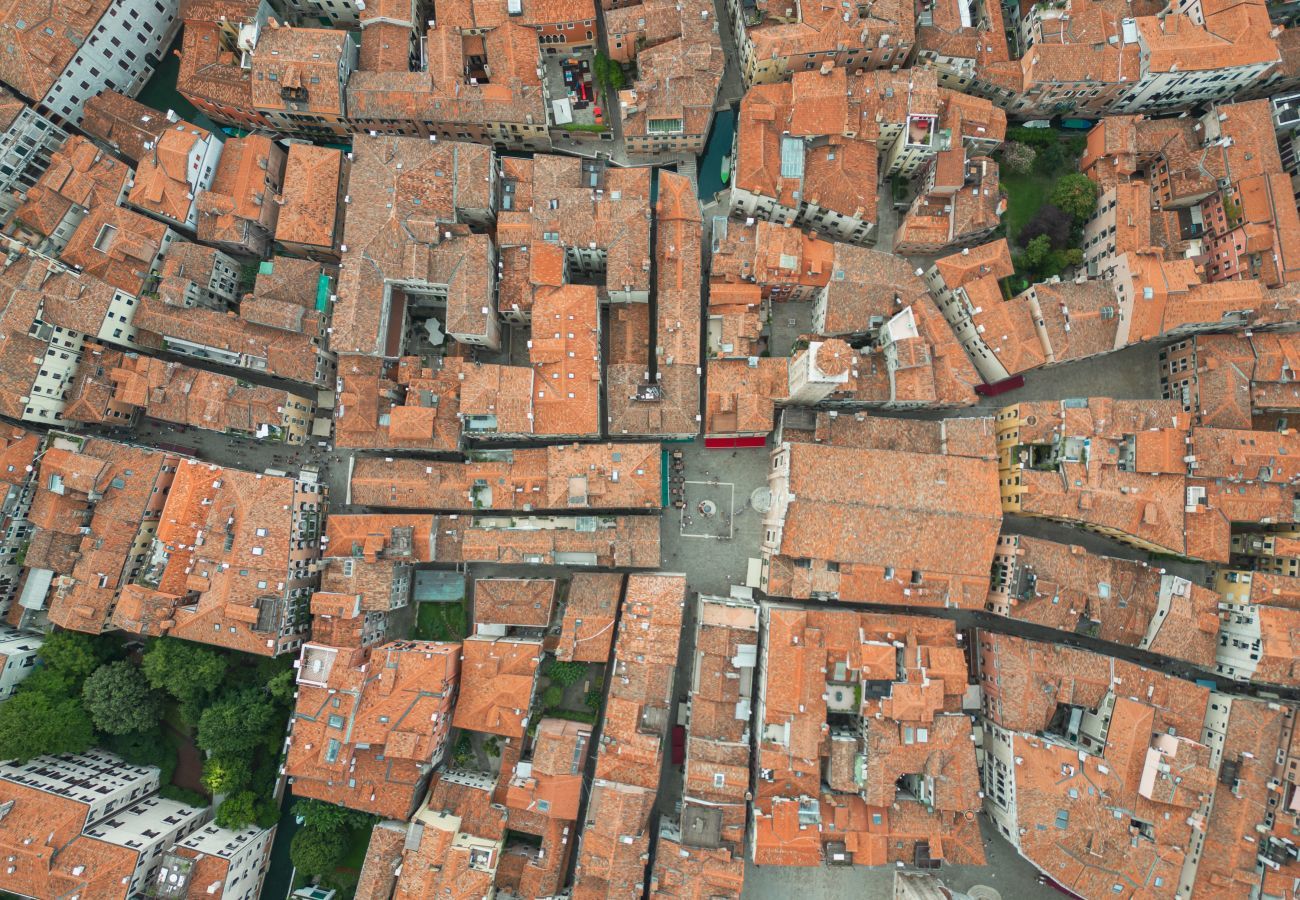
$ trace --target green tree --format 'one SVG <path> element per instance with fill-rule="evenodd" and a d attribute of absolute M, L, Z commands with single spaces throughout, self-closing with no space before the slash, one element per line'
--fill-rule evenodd
<path fill-rule="evenodd" d="M 293 808 L 294 815 L 303 819 L 305 827 L 325 831 L 345 831 L 351 829 L 359 829 L 371 827 L 374 823 L 375 817 L 359 811 L 317 800 L 305 798 L 296 801 Z"/>
<path fill-rule="evenodd" d="M 623 68 L 618 62 L 611 61 L 607 75 L 606 87 L 612 92 L 616 92 L 622 89 L 625 85 L 626 80 Z"/>
<path fill-rule="evenodd" d="M 85 679 L 112 655 L 105 641 L 100 638 L 79 632 L 60 630 L 47 635 L 37 655 L 50 672 L 70 681 L 73 691 L 79 690 Z"/>
<path fill-rule="evenodd" d="M 213 795 L 222 794 L 230 794 L 248 785 L 252 778 L 252 772 L 246 757 L 214 756 L 207 757 L 203 764 L 202 784 Z"/>
<path fill-rule="evenodd" d="M 317 828 L 305 827 L 294 835 L 290 845 L 290 857 L 293 864 L 304 875 L 324 875 L 334 871 L 346 852 L 347 842 L 346 832 L 339 830 L 324 830 Z"/>
<path fill-rule="evenodd" d="M 200 748 L 218 755 L 236 756 L 250 752 L 265 739 L 267 729 L 275 719 L 275 708 L 267 700 L 265 693 L 257 689 L 247 689 L 222 697 L 205 709 L 199 719 L 196 742 Z"/>
<path fill-rule="evenodd" d="M 542 704 L 544 709 L 550 709 L 559 706 L 563 700 L 564 688 L 558 684 L 552 684 L 545 689 L 542 696 Z"/>
<path fill-rule="evenodd" d="M 579 662 L 555 661 L 546 672 L 551 681 L 562 686 L 566 686 L 577 683 L 587 676 L 588 666 L 584 663 Z"/>
<path fill-rule="evenodd" d="M 625 78 L 622 66 L 603 52 L 598 51 L 593 60 L 593 73 L 597 82 L 610 91 L 618 91 L 625 85 Z"/>
<path fill-rule="evenodd" d="M 162 718 L 162 703 L 160 695 L 152 690 L 143 672 L 125 660 L 106 664 L 95 670 L 85 681 L 82 694 L 84 706 L 98 730 L 111 734 L 123 734 L 135 731 L 144 731 L 155 727 Z"/>
<path fill-rule="evenodd" d="M 150 684 L 156 689 L 165 691 L 184 704 L 199 705 L 219 687 L 226 672 L 227 662 L 224 656 L 201 645 L 170 637 L 162 637 L 150 643 L 142 658 L 142 669 Z"/>
<path fill-rule="evenodd" d="M 1060 178 L 1054 186 L 1049 199 L 1050 203 L 1072 216 L 1076 222 L 1082 223 L 1091 217 L 1096 208 L 1098 192 L 1097 184 L 1083 174 L 1071 173 Z"/>
<path fill-rule="evenodd" d="M 288 669 L 272 677 L 266 684 L 267 691 L 275 701 L 291 706 L 293 702 L 293 697 L 296 687 L 294 670 Z"/>
<path fill-rule="evenodd" d="M 214 818 L 217 826 L 233 830 L 239 830 L 248 826 L 257 820 L 258 797 L 253 791 L 240 791 L 226 797 L 217 810 Z"/>
<path fill-rule="evenodd" d="M 0 705 L 0 759 L 24 762 L 43 754 L 80 753 L 89 748 L 95 739 L 92 722 L 79 701 L 71 697 L 58 698 L 42 692 L 20 690 L 14 696 Z"/>
<path fill-rule="evenodd" d="M 54 670 L 43 665 L 38 667 L 22 682 L 21 689 L 26 692 L 44 694 L 55 700 L 67 699 L 79 695 L 80 691 L 80 685 L 77 681 L 66 674 Z"/>
<path fill-rule="evenodd" d="M 1028 268 L 1035 272 L 1040 271 L 1044 266 L 1052 250 L 1050 238 L 1044 234 L 1036 237 L 1029 241 L 1025 248 L 1024 259 Z"/>

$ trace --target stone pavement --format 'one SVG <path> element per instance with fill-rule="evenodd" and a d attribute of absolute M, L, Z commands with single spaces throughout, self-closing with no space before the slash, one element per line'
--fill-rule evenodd
<path fill-rule="evenodd" d="M 756 866 L 746 861 L 742 900 L 786 900 L 797 897 L 801 900 L 845 900 L 849 898 L 875 899 L 891 897 L 895 866 L 796 867 Z M 987 862 L 986 866 L 962 866 L 944 865 L 932 872 L 950 889 L 965 891 L 987 900 L 1049 900 L 1065 896 L 1037 882 L 1037 870 L 1000 837 L 987 817 L 980 813 L 981 830 L 985 837 Z M 986 890 L 972 891 L 977 886 L 991 888 L 996 894 Z"/>
<path fill-rule="evenodd" d="M 669 508 L 661 521 L 661 561 L 663 570 L 687 572 L 689 589 L 701 593 L 727 596 L 731 584 L 743 585 L 749 558 L 758 554 L 762 530 L 762 515 L 753 509 L 749 499 L 756 488 L 765 488 L 768 457 L 768 449 L 705 450 L 702 439 L 689 444 L 668 444 L 667 448 L 683 450 L 687 482 L 695 482 L 693 497 L 709 496 L 729 499 L 734 490 L 734 506 L 729 510 L 720 506 L 717 516 L 731 515 L 731 539 L 700 536 L 706 529 L 697 513 L 684 532 L 681 511 Z"/>

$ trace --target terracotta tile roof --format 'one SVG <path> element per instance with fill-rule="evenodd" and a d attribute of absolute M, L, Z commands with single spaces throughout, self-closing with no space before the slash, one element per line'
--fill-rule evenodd
<path fill-rule="evenodd" d="M 414 562 L 431 562 L 435 560 L 435 539 L 438 529 L 438 518 L 431 515 L 362 515 L 335 513 L 327 516 L 324 556 L 334 558 L 360 558 L 372 561 L 382 557 L 408 559 Z"/>
<path fill-rule="evenodd" d="M 318 382 L 317 368 L 319 361 L 318 320 L 313 312 L 302 318 L 303 330 L 298 332 L 258 324 L 234 313 L 202 308 L 178 308 L 150 296 L 138 299 L 133 324 L 138 331 L 137 340 L 143 347 L 162 348 L 167 339 L 180 339 L 263 361 L 266 374 L 308 384 Z"/>
<path fill-rule="evenodd" d="M 189 158 L 198 144 L 212 140 L 212 135 L 206 130 L 185 122 L 168 123 L 139 160 L 134 174 L 134 184 L 128 196 L 129 203 L 143 210 L 181 222 L 188 219 L 194 200 L 193 187 L 198 178 L 189 169 Z"/>
<path fill-rule="evenodd" d="M 770 563 L 782 562 L 782 577 L 768 589 L 784 596 L 806 596 L 813 589 L 836 591 L 843 600 L 864 600 L 886 590 L 906 603 L 960 605 L 983 602 L 1001 514 L 997 501 L 997 469 L 991 459 L 880 449 L 870 442 L 833 445 L 786 442 L 778 452 L 788 452 L 788 497 L 778 497 L 776 503 L 785 509 L 770 520 L 783 523 L 773 543 L 763 554 Z M 800 584 L 786 584 L 784 567 L 798 559 L 812 559 L 815 569 L 798 569 Z M 984 446 L 992 451 L 992 424 L 985 419 Z M 820 589 L 802 581 L 805 577 L 821 578 L 827 578 Z M 871 472 L 890 472 L 889 479 L 867 478 Z M 838 576 L 826 566 L 837 563 Z"/>
<path fill-rule="evenodd" d="M 1274 704 L 1213 694 L 1193 684 L 1117 660 L 1060 647 L 1036 645 L 1011 637 L 984 635 L 980 646 L 988 715 L 1016 730 L 1035 731 L 1061 708 L 1106 709 L 1110 726 L 1100 735 L 1080 735 L 1084 753 L 1054 723 L 1046 726 L 1045 737 L 997 734 L 1016 761 L 1013 776 L 1020 851 L 1065 887 L 1084 896 L 1103 895 L 1118 883 L 1124 896 L 1139 896 L 1182 876 L 1195 876 L 1195 891 L 1227 895 L 1250 891 L 1259 878 L 1255 842 L 1242 842 L 1241 835 L 1266 832 L 1272 780 L 1284 756 L 1278 751 L 1288 741 L 1289 713 Z M 1184 857 L 1195 832 L 1205 835 L 1195 866 L 1183 868 Z M 1117 807 L 1131 812 L 1117 820 L 1112 813 Z M 1024 717 L 1025 704 L 1039 709 Z"/>
<path fill-rule="evenodd" d="M 1251 376 L 1251 400 L 1254 408 L 1268 410 L 1290 410 L 1300 405 L 1300 394 L 1292 383 L 1293 373 L 1300 362 L 1300 337 L 1288 334 L 1262 333 L 1251 335 L 1250 343 L 1255 359 L 1254 371 Z"/>
<path fill-rule="evenodd" d="M 864 333 L 870 330 L 872 317 L 891 318 L 905 305 L 924 295 L 927 288 L 909 262 L 900 256 L 836 242 L 825 291 L 825 320 L 820 333 L 827 335 L 841 335 Z"/>
<path fill-rule="evenodd" d="M 978 20 L 971 19 L 959 0 L 939 0 L 930 7 L 930 23 L 918 22 L 916 30 L 918 50 L 938 56 L 977 61 L 979 71 L 988 79 L 990 68 L 996 68 L 998 63 L 1007 63 L 1010 59 L 1001 6 L 990 5 Z"/>
<path fill-rule="evenodd" d="M 1144 68 L 1149 72 L 1202 71 L 1273 62 L 1280 58 L 1276 44 L 1271 37 L 1267 11 L 1260 3 L 1218 3 L 1205 7 L 1203 27 L 1187 15 L 1141 16 L 1135 22 L 1144 44 Z"/>
<path fill-rule="evenodd" d="M 427 768 L 440 757 L 450 729 L 450 714 L 460 668 L 460 645 L 402 640 L 367 651 L 347 651 L 316 644 L 304 644 L 298 667 L 298 693 L 285 767 L 296 795 L 321 799 L 391 818 L 406 819 L 415 807 Z"/>
<path fill-rule="evenodd" d="M 615 647 L 615 659 L 611 672 L 596 772 L 598 779 L 655 790 L 658 785 L 671 696 L 686 589 L 685 575 L 659 574 L 634 574 L 629 576 Z"/>
<path fill-rule="evenodd" d="M 555 597 L 556 583 L 553 579 L 527 579 L 491 578 L 487 579 L 475 579 L 473 593 L 474 620 L 476 624 L 495 624 L 539 628 L 544 628 L 549 625 Z"/>
<path fill-rule="evenodd" d="M 454 510 L 487 509 L 560 510 L 574 508 L 659 508 L 661 501 L 660 485 L 661 453 L 657 444 L 585 444 L 507 451 L 503 457 L 458 463 L 403 459 L 360 458 L 353 464 L 350 490 L 352 502 L 368 506 Z"/>
<path fill-rule="evenodd" d="M 772 197 L 784 206 L 796 206 L 806 201 L 842 215 L 874 223 L 876 218 L 877 155 L 874 142 L 862 137 L 846 138 L 841 135 L 859 133 L 858 122 L 874 118 L 875 108 L 868 112 L 864 107 L 873 104 L 871 88 L 879 82 L 878 73 L 855 77 L 850 85 L 843 69 L 835 69 L 825 76 L 815 72 L 796 72 L 790 82 L 752 86 L 742 102 L 737 127 L 739 149 L 733 175 L 733 186 L 758 195 Z M 782 176 L 780 160 L 785 131 L 795 138 L 827 138 L 817 144 L 800 144 L 802 177 Z"/>
<path fill-rule="evenodd" d="M 700 597 L 695 638 L 694 678 L 691 685 L 690 706 L 691 727 L 686 744 L 681 830 L 692 845 L 729 847 L 729 853 L 739 854 L 744 843 L 750 778 L 749 723 L 752 699 L 746 687 L 756 666 L 759 618 L 759 608 L 752 603 L 718 598 Z M 718 824 L 707 824 L 713 816 Z"/>
<path fill-rule="evenodd" d="M 1084 358 L 1116 349 L 1121 320 L 1115 315 L 1119 302 L 1110 286 L 1104 281 L 1045 283 L 1034 285 L 1023 293 L 1005 301 L 993 278 L 986 277 L 967 283 L 963 290 L 976 309 L 971 319 L 984 343 L 1011 376 L 1046 364 Z"/>
<path fill-rule="evenodd" d="M 15 419 L 22 419 L 27 403 L 22 398 L 30 397 L 49 344 L 29 334 L 33 322 L 39 318 L 53 264 L 48 264 L 25 254 L 0 272 L 0 413 Z"/>
<path fill-rule="evenodd" d="M 251 134 L 226 140 L 212 181 L 208 188 L 197 195 L 198 220 L 197 233 L 201 241 L 247 246 L 250 251 L 275 230 L 279 209 L 276 199 L 282 182 L 285 162 L 285 152 L 266 135 Z"/>
<path fill-rule="evenodd" d="M 1115 678 L 1120 679 L 1124 696 L 1145 698 L 1141 703 L 1153 711 L 1152 733 L 1175 729 L 1171 734 L 1199 736 L 1209 700 L 1209 691 L 1193 683 L 1118 659 L 1059 645 L 1041 644 L 1007 636 L 984 633 L 980 638 L 982 684 L 986 695 L 985 712 L 995 724 L 1014 731 L 1035 733 L 1047 728 L 1059 702 L 1096 709 L 1110 689 Z"/>
<path fill-rule="evenodd" d="M 391 900 L 403 858 L 404 845 L 407 837 L 407 824 L 386 820 L 377 824 L 373 827 L 354 896 L 355 900 Z"/>
<path fill-rule="evenodd" d="M 19 0 L 8 4 L 0 12 L 0 79 L 33 100 L 42 100 L 51 89 L 111 4 L 108 0 L 67 4 L 61 4 L 51 0 Z"/>
<path fill-rule="evenodd" d="M 491 273 L 487 255 L 488 239 L 481 235 L 471 238 L 463 228 L 456 228 L 471 211 L 492 209 L 489 175 L 494 161 L 491 149 L 481 145 L 448 141 L 433 142 L 410 138 L 356 136 L 353 143 L 353 160 L 347 189 L 351 197 L 344 229 L 344 260 L 334 310 L 332 348 L 339 353 L 397 356 L 396 348 L 389 346 L 390 299 L 384 282 L 392 280 L 425 280 L 448 285 L 448 309 L 478 309 L 489 292 Z M 476 256 L 461 263 L 469 244 L 477 243 Z"/>
<path fill-rule="evenodd" d="M 813 56 L 881 47 L 900 47 L 905 56 L 915 38 L 916 16 L 910 4 L 895 1 L 876 5 L 844 20 L 837 6 L 813 4 L 799 7 L 797 17 L 781 16 L 780 3 L 762 2 L 757 7 L 763 16 L 759 23 L 745 28 L 745 36 L 753 45 L 753 55 L 758 60 L 791 58 L 791 68 L 795 57 Z"/>
<path fill-rule="evenodd" d="M 1135 443 L 1142 434 L 1144 451 L 1157 451 L 1155 429 L 1171 427 L 1185 436 L 1186 417 L 1177 401 L 1127 401 L 1093 398 L 1083 402 L 1020 404 L 1016 417 L 1001 430 L 1009 441 L 1014 433 L 1018 444 L 1061 447 L 1061 462 L 1044 471 L 1021 466 L 1011 459 L 1003 467 L 1018 470 L 1021 492 L 1003 502 L 1006 509 L 1028 514 L 1085 522 L 1154 546 L 1166 547 L 1177 553 L 1209 552 L 1214 559 L 1223 550 L 1194 548 L 1188 536 L 1194 525 L 1207 527 L 1218 514 L 1207 508 L 1188 516 L 1185 469 L 1175 465 L 1175 470 L 1158 473 L 1120 469 L 1118 453 L 1128 434 Z M 1083 440 L 1089 440 L 1091 449 L 1085 456 L 1078 451 Z"/>
<path fill-rule="evenodd" d="M 550 25 L 584 21 L 595 17 L 594 4 L 589 0 L 523 0 L 517 13 L 510 11 L 505 0 L 459 0 L 448 5 L 448 14 L 461 28 L 492 28 L 509 21 L 515 21 L 536 28 Z"/>
<path fill-rule="evenodd" d="M 461 688 L 453 720 L 454 727 L 517 738 L 522 737 L 542 651 L 540 641 L 472 636 L 465 641 L 462 648 Z"/>
<path fill-rule="evenodd" d="M 28 517 L 34 527 L 27 565 L 56 569 L 49 605 L 49 620 L 60 626 L 97 634 L 107 628 L 117 593 L 136 574 L 127 564 L 136 541 L 156 527 L 173 470 L 180 460 L 175 456 L 95 438 L 74 439 L 58 436 L 43 454 L 36 474 L 36 491 Z M 43 559 L 43 548 L 56 544 L 77 550 L 66 557 Z"/>
<path fill-rule="evenodd" d="M 655 352 L 658 381 L 660 434 L 698 434 L 700 340 L 702 297 L 702 268 L 701 263 L 702 217 L 693 182 L 684 176 L 661 172 L 659 179 L 659 196 L 656 208 L 656 307 L 658 315 Z"/>
<path fill-rule="evenodd" d="M 239 58 L 229 46 L 228 32 L 223 36 L 223 19 L 238 26 L 255 22 L 258 4 L 252 0 L 186 0 L 181 13 L 184 23 L 177 85 L 180 92 L 197 105 L 217 106 L 227 111 L 235 111 L 259 123 L 270 124 L 263 116 L 252 109 L 251 70 L 241 67 Z"/>
<path fill-rule="evenodd" d="M 496 128 L 545 122 L 548 114 L 537 69 L 538 35 L 532 27 L 512 20 L 490 29 L 480 38 L 487 58 L 493 60 L 491 83 L 473 82 L 465 70 L 463 30 L 474 31 L 466 12 L 453 8 L 439 14 L 438 25 L 424 32 L 427 64 L 425 71 L 408 72 L 405 58 L 391 70 L 370 71 L 366 63 L 349 78 L 347 101 L 349 117 L 358 121 L 411 118 L 427 122 L 430 127 L 468 125 Z M 373 42 L 379 38 L 378 32 L 369 39 L 373 53 Z M 368 42 L 363 31 L 363 45 Z"/>
<path fill-rule="evenodd" d="M 291 402 L 301 404 L 304 417 L 310 413 L 311 401 L 302 396 L 242 382 L 231 376 L 197 370 L 183 364 L 113 350 L 88 342 L 83 352 L 83 358 L 70 385 L 65 418 L 76 421 L 125 424 L 137 411 L 154 419 L 216 431 L 256 434 L 269 427 L 280 435 L 286 431 L 285 410 Z"/>
<path fill-rule="evenodd" d="M 1264 306 L 1264 294 L 1258 281 L 1221 281 L 1210 284 L 1202 284 L 1192 259 L 1168 261 L 1151 252 L 1126 254 L 1125 261 L 1131 276 L 1127 297 L 1133 298 L 1126 329 L 1121 327 L 1120 337 L 1127 343 L 1153 339 L 1186 325 L 1223 322 L 1232 313 L 1244 310 L 1256 310 Z"/>
<path fill-rule="evenodd" d="M 533 745 L 531 762 L 527 769 L 517 765 L 508 780 L 504 779 L 506 787 L 505 805 L 512 811 L 535 813 L 549 818 L 570 822 L 576 821 L 583 785 L 583 772 L 591 742 L 591 726 L 581 723 L 543 717 L 539 722 Z M 503 776 L 507 774 L 503 765 Z"/>
<path fill-rule="evenodd" d="M 81 896 L 125 899 L 139 860 L 139 851 L 84 834 L 90 810 L 88 804 L 47 792 L 5 778 L 0 780 L 0 802 L 9 809 L 0 826 L 0 844 L 9 859 L 0 886 L 5 890 L 33 897 Z"/>
<path fill-rule="evenodd" d="M 705 433 L 709 435 L 752 434 L 756 435 L 769 433 L 774 425 L 775 401 L 787 399 L 789 392 L 787 358 L 758 358 L 758 366 L 750 366 L 748 360 L 710 359 L 707 365 L 707 387 Z"/>
<path fill-rule="evenodd" d="M 713 222 L 713 244 L 709 269 L 712 293 L 722 283 L 753 282 L 763 289 L 763 296 L 768 297 L 774 288 L 782 288 L 781 297 L 796 286 L 808 289 L 810 296 L 813 289 L 826 286 L 830 282 L 835 254 L 852 245 L 830 242 L 805 231 L 760 220 L 751 225 L 740 221 L 722 219 Z"/>
<path fill-rule="evenodd" d="M 53 235 L 56 228 L 74 206 L 84 208 L 114 207 L 130 175 L 130 168 L 121 161 L 102 151 L 86 138 L 74 135 L 52 154 L 50 163 L 35 185 L 27 190 L 24 201 L 15 212 L 8 232 L 20 234 L 27 230 L 45 238 Z"/>
<path fill-rule="evenodd" d="M 1260 880 L 1259 852 L 1251 853 L 1254 843 L 1243 840 L 1244 836 L 1265 833 L 1278 803 L 1274 782 L 1278 749 L 1293 726 L 1293 718 L 1277 705 L 1246 698 L 1234 698 L 1231 702 L 1223 740 L 1221 774 L 1236 774 L 1232 784 L 1218 784 L 1206 828 L 1202 859 L 1197 871 L 1195 890 L 1226 895 L 1257 891 Z"/>
<path fill-rule="evenodd" d="M 499 366 L 487 364 L 463 365 L 457 375 L 461 382 L 460 411 L 462 416 L 490 418 L 495 424 L 493 431 L 498 434 L 526 435 L 534 433 L 534 405 L 532 401 L 533 386 L 537 383 L 537 375 L 528 368 L 521 366 Z"/>
<path fill-rule="evenodd" d="M 642 568 L 656 567 L 660 560 L 658 518 L 649 516 L 599 516 L 579 530 L 572 521 L 555 518 L 505 518 L 482 517 L 452 523 L 439 537 L 439 560 L 450 562 L 494 562 L 516 564 L 554 564 L 560 560 L 585 561 L 591 565 Z"/>
<path fill-rule="evenodd" d="M 679 898 L 694 900 L 718 900 L 724 898 L 739 900 L 744 883 L 744 862 L 742 857 L 732 857 L 728 851 L 692 847 L 664 837 L 662 831 L 656 842 L 655 864 L 652 876 L 649 895 L 652 900 Z"/>
<path fill-rule="evenodd" d="M 601 250 L 605 257 L 604 285 L 607 292 L 643 292 L 649 290 L 650 218 L 650 174 L 647 168 L 608 168 L 591 170 L 579 158 L 556 155 L 539 155 L 528 161 L 520 161 L 503 171 L 503 182 L 513 185 L 516 195 L 513 207 L 498 214 L 498 238 L 502 246 L 527 243 L 524 237 L 556 243 L 572 251 Z"/>
<path fill-rule="evenodd" d="M 1212 591 L 1141 562 L 1118 559 L 1089 553 L 1083 548 L 1025 536 L 1003 536 L 994 563 L 1005 567 L 989 596 L 990 607 L 1001 614 L 1066 631 L 1081 631 L 1111 641 L 1187 660 L 1205 668 L 1213 667 L 1219 628 L 1217 599 Z"/>
<path fill-rule="evenodd" d="M 271 19 L 262 29 L 252 53 L 251 80 L 251 104 L 261 110 L 277 111 L 288 114 L 343 117 L 345 110 L 345 91 L 340 76 L 339 61 L 346 49 L 340 31 L 334 29 L 280 26 Z M 285 89 L 304 91 L 306 100 L 299 102 L 286 100 Z"/>
<path fill-rule="evenodd" d="M 997 280 L 1010 276 L 1014 271 L 1008 246 L 1004 238 L 972 248 L 967 248 L 936 260 L 934 267 L 950 290 L 987 278 Z"/>
<path fill-rule="evenodd" d="M 297 332 L 318 336 L 324 327 L 325 314 L 317 310 L 317 297 L 323 280 L 332 284 L 332 278 L 320 264 L 312 261 L 284 256 L 278 256 L 259 265 L 253 293 L 245 295 L 240 302 L 239 313 L 241 318 L 250 323 L 289 332 Z"/>
<path fill-rule="evenodd" d="M 969 718 L 960 713 L 966 678 L 965 656 L 950 625 L 927 620 L 844 611 L 827 612 L 770 606 L 763 611 L 768 625 L 766 672 L 782 672 L 781 678 L 768 677 L 759 714 L 762 730 L 759 747 L 763 768 L 771 770 L 760 782 L 756 812 L 767 818 L 766 833 L 755 846 L 755 861 L 792 865 L 788 853 L 809 854 L 816 865 L 822 841 L 842 839 L 826 833 L 801 850 L 791 836 L 783 833 L 784 803 L 800 797 L 799 783 L 809 774 L 820 773 L 823 759 L 837 760 L 840 745 L 850 750 L 843 774 L 832 773 L 832 788 L 858 795 L 871 807 L 898 807 L 895 784 L 902 775 L 924 771 L 935 779 L 929 820 L 923 827 L 938 837 L 959 825 L 979 803 Z M 826 715 L 831 708 L 863 717 L 868 724 L 859 747 L 856 732 L 832 731 Z M 873 688 L 860 694 L 835 685 L 858 681 Z M 854 753 L 873 760 L 872 766 L 853 768 Z M 931 847 L 947 846 L 946 836 Z M 919 729 L 925 733 L 921 740 L 912 741 Z M 860 696 L 860 707 L 854 710 L 854 698 Z"/>
<path fill-rule="evenodd" d="M 374 357 L 348 355 L 340 359 L 338 374 L 339 388 L 335 416 L 336 443 L 342 447 L 409 448 L 431 450 L 452 450 L 459 446 L 461 431 L 459 411 L 460 378 L 463 373 L 458 360 L 436 372 L 400 363 L 396 366 Z"/>
<path fill-rule="evenodd" d="M 173 636 L 268 656 L 283 652 L 294 643 L 291 608 L 295 588 L 308 586 L 307 569 L 318 554 L 305 520 L 322 516 L 322 496 L 293 479 L 252 473 L 186 460 L 177 470 L 160 517 L 148 567 L 125 589 L 113 615 L 113 626 L 141 634 L 169 634 Z M 204 535 L 224 537 L 220 550 L 215 540 L 203 541 Z"/>
<path fill-rule="evenodd" d="M 23 109 L 27 108 L 28 104 L 5 88 L 0 87 L 0 127 L 8 129 L 21 113 Z"/>
<path fill-rule="evenodd" d="M 169 245 L 158 269 L 159 280 L 155 292 L 167 303 L 177 306 L 191 306 L 196 304 L 191 292 L 208 290 L 213 279 L 214 271 L 218 269 L 222 261 L 222 253 L 214 248 L 184 240 L 176 240 Z"/>
<path fill-rule="evenodd" d="M 341 201 L 344 186 L 348 183 L 348 162 L 342 150 L 297 143 L 290 146 L 287 157 L 282 195 L 283 199 L 275 229 L 275 240 L 288 244 L 302 245 L 336 251 L 341 238 L 346 207 Z"/>
<path fill-rule="evenodd" d="M 85 101 L 81 129 L 88 135 L 109 144 L 118 155 L 132 162 L 146 158 L 146 145 L 155 143 L 163 131 L 171 125 L 167 117 L 158 110 L 138 102 L 117 91 L 106 89 Z"/>
<path fill-rule="evenodd" d="M 162 247 L 169 228 L 162 223 L 119 206 L 95 205 L 77 226 L 60 255 L 63 262 L 99 279 L 114 287 L 134 295 L 139 295 Z"/>
<path fill-rule="evenodd" d="M 633 896 L 643 892 L 650 839 L 648 828 L 650 816 L 655 803 L 655 792 L 632 786 L 597 781 L 592 787 L 582 834 L 572 893 L 574 900 L 600 900 L 615 896 Z"/>
<path fill-rule="evenodd" d="M 596 289 L 590 286 L 567 285 L 537 298 L 534 303 L 529 357 L 534 370 L 533 408 L 535 413 L 535 432 L 541 435 L 563 435 L 594 436 L 600 434 L 599 410 L 600 380 L 599 306 Z"/>
<path fill-rule="evenodd" d="M 946 186 L 917 197 L 901 222 L 895 234 L 893 250 L 897 253 L 933 253 L 949 247 L 972 243 L 986 236 L 997 227 L 1006 205 L 1005 198 L 999 187 L 999 166 L 988 156 L 967 157 L 965 148 L 958 146 L 939 153 L 936 158 L 935 181 Z"/>
<path fill-rule="evenodd" d="M 975 400 L 974 386 L 981 380 L 971 361 L 943 316 L 930 298 L 921 298 L 905 309 L 906 317 L 901 322 L 906 326 L 910 316 L 910 327 L 888 345 L 862 355 L 859 361 L 857 382 L 853 392 L 854 400 L 948 407 L 971 406 Z"/>
<path fill-rule="evenodd" d="M 683 136 L 692 136 L 701 150 L 710 125 L 724 65 L 724 55 L 720 39 L 710 19 L 714 12 L 703 0 L 693 0 L 677 6 L 679 37 L 655 43 L 636 52 L 637 77 L 629 89 L 618 92 L 624 137 L 634 140 L 653 140 L 660 135 L 652 124 L 666 119 L 680 121 L 680 128 L 672 133 L 673 147 L 679 147 Z"/>
<path fill-rule="evenodd" d="M 491 781 L 475 773 L 451 771 L 435 774 L 425 805 L 415 814 L 394 898 L 398 900 L 414 900 L 427 897 L 488 897 L 493 892 L 493 880 L 502 848 L 506 824 L 506 812 L 494 802 Z"/>
<path fill-rule="evenodd" d="M 568 661 L 605 662 L 609 660 L 614 637 L 614 625 L 623 587 L 623 575 L 611 573 L 592 573 L 576 572 L 571 578 L 564 607 L 561 632 L 555 652 L 558 659 Z"/>

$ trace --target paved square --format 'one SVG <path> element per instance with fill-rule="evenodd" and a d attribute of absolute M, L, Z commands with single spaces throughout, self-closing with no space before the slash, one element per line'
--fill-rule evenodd
<path fill-rule="evenodd" d="M 721 539 L 731 540 L 733 532 L 732 517 L 734 510 L 735 485 L 728 482 L 711 482 L 685 481 L 684 486 L 685 507 L 681 512 L 681 536 L 686 537 Z M 712 515 L 706 515 L 702 508 L 708 508 L 710 503 L 712 507 Z"/>

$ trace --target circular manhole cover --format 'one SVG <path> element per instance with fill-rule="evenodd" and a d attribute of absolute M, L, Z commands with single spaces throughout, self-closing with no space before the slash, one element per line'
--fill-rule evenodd
<path fill-rule="evenodd" d="M 971 887 L 966 893 L 974 900 L 1001 900 L 1000 892 L 988 885 L 979 884 Z"/>
<path fill-rule="evenodd" d="M 750 504 L 755 511 L 761 513 L 765 513 L 769 511 L 771 506 L 771 494 L 769 489 L 765 487 L 756 488 L 751 494 L 750 499 Z"/>

